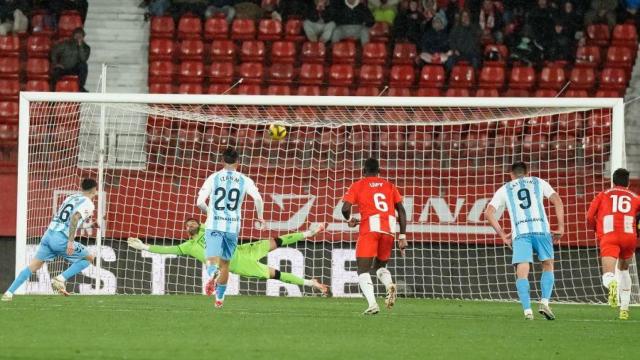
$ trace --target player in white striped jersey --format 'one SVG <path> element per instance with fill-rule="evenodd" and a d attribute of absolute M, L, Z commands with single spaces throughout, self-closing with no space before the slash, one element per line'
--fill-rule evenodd
<path fill-rule="evenodd" d="M 197 205 L 200 209 L 207 213 L 207 219 L 205 225 L 206 254 L 207 270 L 211 279 L 207 287 L 215 287 L 215 305 L 218 309 L 223 306 L 224 296 L 229 275 L 229 263 L 235 251 L 241 227 L 242 204 L 246 194 L 253 198 L 257 215 L 257 221 L 264 225 L 263 212 L 263 200 L 253 180 L 236 170 L 238 165 L 239 155 L 235 149 L 227 148 L 222 155 L 225 164 L 223 169 L 208 177 L 198 194 Z M 213 288 L 207 291 L 213 292 Z"/>
<path fill-rule="evenodd" d="M 501 187 L 495 194 L 485 212 L 485 216 L 495 230 L 500 236 L 505 245 L 511 247 L 513 237 L 513 253 L 512 262 L 516 267 L 516 286 L 519 298 L 524 310 L 525 319 L 533 320 L 530 300 L 528 275 L 534 252 L 542 263 L 541 288 L 542 296 L 538 310 L 547 320 L 554 320 L 555 316 L 548 305 L 553 289 L 554 282 L 553 263 L 553 240 L 559 240 L 564 233 L 564 210 L 561 198 L 546 181 L 539 178 L 527 175 L 527 165 L 523 162 L 517 162 L 512 165 L 511 176 L 512 180 Z M 495 215 L 497 209 L 505 207 L 508 211 L 511 222 L 511 234 L 506 233 L 501 227 Z M 554 206 L 557 223 L 557 230 L 551 231 L 543 203 L 545 198 L 549 199 Z"/>
<path fill-rule="evenodd" d="M 74 241 L 77 229 L 81 226 L 83 222 L 92 216 L 95 208 L 92 199 L 97 195 L 97 182 L 92 179 L 84 179 L 81 183 L 81 191 L 66 198 L 53 217 L 37 249 L 34 259 L 18 275 L 12 284 L 2 297 L 2 301 L 11 301 L 13 295 L 21 285 L 29 279 L 31 275 L 40 269 L 45 261 L 50 261 L 60 256 L 72 264 L 61 274 L 52 279 L 52 286 L 61 294 L 68 296 L 65 284 L 66 280 L 77 274 L 90 265 L 94 258 L 81 243 Z"/>

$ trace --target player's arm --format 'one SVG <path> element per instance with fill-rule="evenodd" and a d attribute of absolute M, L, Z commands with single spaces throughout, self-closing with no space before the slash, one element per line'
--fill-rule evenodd
<path fill-rule="evenodd" d="M 403 205 L 402 201 L 395 203 L 395 208 L 398 215 L 399 228 L 398 245 L 402 256 L 405 257 L 405 249 L 408 245 L 406 237 L 407 223 L 407 218 L 406 211 Z"/>
<path fill-rule="evenodd" d="M 208 213 L 207 200 L 209 196 L 210 196 L 212 191 L 213 181 L 211 177 L 209 177 L 205 182 L 200 190 L 198 194 L 197 203 L 197 207 L 203 211 L 204 213 Z"/>
<path fill-rule="evenodd" d="M 588 226 L 592 231 L 596 231 L 597 227 L 597 215 L 600 204 L 601 198 L 601 194 L 598 194 L 592 201 L 590 204 L 588 211 L 586 215 L 586 218 Z"/>
<path fill-rule="evenodd" d="M 82 218 L 82 214 L 79 212 L 75 212 L 70 221 L 69 227 L 69 231 L 68 240 L 66 251 L 69 256 L 73 255 L 74 249 L 74 244 L 75 236 L 77 229 L 79 223 Z"/>
<path fill-rule="evenodd" d="M 510 235 L 504 231 L 495 215 L 497 208 L 505 206 L 506 202 L 506 196 L 504 186 L 497 191 L 485 210 L 485 217 L 496 232 L 500 237 L 505 245 L 511 248 L 511 239 Z"/>
<path fill-rule="evenodd" d="M 184 255 L 178 246 L 169 246 L 149 245 L 137 238 L 131 237 L 127 239 L 127 244 L 131 247 L 137 250 L 145 250 L 151 253 L 159 254 L 163 254 Z"/>
<path fill-rule="evenodd" d="M 551 230 L 553 237 L 558 241 L 563 235 L 565 230 L 564 213 L 564 209 L 563 202 L 559 195 L 545 180 L 541 180 L 543 193 L 545 197 L 549 198 L 550 202 L 553 204 L 558 226 L 556 230 Z"/>
<path fill-rule="evenodd" d="M 255 208 L 258 220 L 264 226 L 264 202 L 262 197 L 256 185 L 252 180 L 247 178 L 248 179 L 246 189 L 247 194 L 254 200 Z"/>

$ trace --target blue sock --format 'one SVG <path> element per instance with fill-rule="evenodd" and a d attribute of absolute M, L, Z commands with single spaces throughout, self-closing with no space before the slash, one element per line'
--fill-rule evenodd
<path fill-rule="evenodd" d="M 530 287 L 528 279 L 516 279 L 516 285 L 518 296 L 524 310 L 531 309 L 530 296 Z"/>
<path fill-rule="evenodd" d="M 212 277 L 218 269 L 218 267 L 216 265 L 212 264 L 207 266 L 207 272 L 210 278 L 211 277 Z"/>
<path fill-rule="evenodd" d="M 74 276 L 90 265 L 89 261 L 88 261 L 84 259 L 78 261 L 74 263 L 62 273 L 62 277 L 66 280 Z"/>
<path fill-rule="evenodd" d="M 225 283 L 224 285 L 218 284 L 216 288 L 216 299 L 221 300 L 223 300 L 224 299 L 224 295 L 226 291 L 227 286 Z"/>
<path fill-rule="evenodd" d="M 18 288 L 25 282 L 29 279 L 32 274 L 32 273 L 29 267 L 27 267 L 21 271 L 15 279 L 9 288 L 8 291 L 12 293 L 12 294 L 15 293 Z"/>
<path fill-rule="evenodd" d="M 553 271 L 543 271 L 541 277 L 541 284 L 542 298 L 545 299 L 549 300 L 552 294 L 554 283 L 554 275 Z"/>

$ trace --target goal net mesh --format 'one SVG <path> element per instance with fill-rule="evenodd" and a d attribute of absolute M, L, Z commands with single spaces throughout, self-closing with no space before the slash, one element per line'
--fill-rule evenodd
<path fill-rule="evenodd" d="M 607 108 L 401 107 L 351 107 L 124 104 L 30 102 L 27 217 L 22 224 L 27 230 L 25 262 L 31 259 L 51 217 L 66 196 L 76 191 L 81 177 L 97 177 L 100 151 L 100 112 L 106 111 L 103 194 L 105 200 L 101 247 L 96 248 L 96 232 L 88 221 L 79 232 L 79 239 L 100 255 L 101 267 L 91 266 L 70 281 L 69 289 L 82 294 L 141 294 L 202 293 L 207 277 L 202 265 L 191 257 L 153 254 L 127 247 L 126 237 L 138 237 L 150 245 L 177 246 L 188 236 L 184 223 L 189 217 L 206 220 L 195 205 L 197 192 L 207 176 L 221 167 L 220 152 L 230 145 L 241 151 L 240 170 L 256 182 L 265 200 L 266 229 L 255 227 L 252 200 L 245 201 L 240 241 L 244 243 L 304 230 L 312 223 L 327 223 L 327 231 L 310 240 L 277 249 L 257 261 L 308 278 L 315 278 L 330 286 L 334 296 L 359 296 L 354 251 L 357 232 L 347 227 L 340 214 L 341 199 L 350 184 L 361 177 L 363 160 L 371 156 L 381 159 L 382 176 L 397 184 L 403 196 L 409 220 L 408 233 L 410 245 L 404 258 L 395 250 L 388 266 L 403 296 L 410 297 L 517 300 L 511 254 L 483 217 L 483 211 L 496 190 L 507 181 L 510 163 L 521 159 L 529 164 L 531 174 L 546 179 L 565 200 L 566 234 L 556 248 L 555 301 L 603 303 L 606 299 L 601 280 L 596 239 L 586 226 L 585 213 L 594 195 L 609 186 L 612 110 Z M 295 296 L 314 294 L 313 290 L 275 281 L 231 277 L 228 294 L 284 295 Z M 45 266 L 27 282 L 26 293 L 52 293 L 50 278 L 67 267 L 60 258 Z M 283 141 L 270 140 L 266 128 L 273 123 L 285 124 L 289 133 Z M 539 281 L 531 281 L 533 297 L 539 296 Z M 509 228 L 508 215 L 499 208 L 503 225 Z M 638 280 L 634 276 L 634 302 L 638 301 Z M 553 227 L 556 223 L 552 208 L 546 209 Z M 541 270 L 537 263 L 532 276 L 539 280 Z M 378 282 L 377 294 L 384 290 Z"/>

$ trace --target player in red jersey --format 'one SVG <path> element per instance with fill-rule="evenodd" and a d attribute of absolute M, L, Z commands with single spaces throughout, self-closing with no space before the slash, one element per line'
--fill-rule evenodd
<path fill-rule="evenodd" d="M 397 297 L 397 290 L 390 273 L 385 267 L 390 257 L 394 244 L 396 228 L 396 210 L 398 215 L 399 228 L 398 245 L 402 256 L 407 245 L 406 234 L 406 212 L 402 203 L 402 197 L 394 184 L 377 176 L 380 171 L 378 160 L 370 158 L 365 161 L 364 168 L 364 178 L 352 184 L 343 199 L 342 213 L 351 228 L 360 224 L 359 235 L 356 246 L 357 271 L 360 288 L 368 303 L 368 307 L 363 314 L 367 315 L 379 313 L 379 307 L 375 299 L 373 283 L 370 274 L 372 268 L 376 270 L 376 276 L 385 285 L 387 292 L 385 304 L 388 309 L 392 309 Z M 359 220 L 352 217 L 352 205 L 357 205 L 361 218 Z"/>
<path fill-rule="evenodd" d="M 620 320 L 627 320 L 629 316 L 628 310 L 630 301 L 631 279 L 628 269 L 633 257 L 637 243 L 636 216 L 640 209 L 640 198 L 634 193 L 628 189 L 629 183 L 629 171 L 621 168 L 614 171 L 613 178 L 614 187 L 598 194 L 591 203 L 587 215 L 587 220 L 590 228 L 596 232 L 599 240 L 603 271 L 602 283 L 609 291 L 609 304 L 613 307 L 618 306 L 618 287 L 620 291 Z M 619 273 L 619 280 L 615 280 L 615 268 L 617 262 Z"/>

